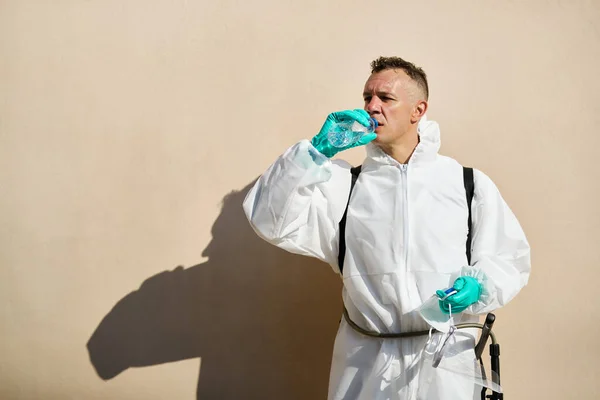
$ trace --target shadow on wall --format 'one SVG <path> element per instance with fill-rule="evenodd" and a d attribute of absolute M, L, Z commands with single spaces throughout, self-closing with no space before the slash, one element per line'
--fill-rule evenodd
<path fill-rule="evenodd" d="M 241 191 L 231 193 L 224 198 L 222 210 L 212 229 L 213 239 L 203 253 L 209 261 L 187 268 L 180 267 L 160 273 L 145 280 L 139 289 L 122 298 L 101 322 L 87 344 L 91 362 L 101 378 L 110 380 L 128 368 L 154 365 L 198 357 L 202 359 L 196 399 L 317 399 L 326 397 L 332 347 L 341 312 L 341 283 L 329 266 L 315 259 L 290 254 L 265 242 L 254 233 L 241 209 L 243 200 L 252 183 Z"/>

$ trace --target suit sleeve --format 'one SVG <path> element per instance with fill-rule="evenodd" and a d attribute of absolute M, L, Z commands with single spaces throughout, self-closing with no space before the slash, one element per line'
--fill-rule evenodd
<path fill-rule="evenodd" d="M 344 211 L 349 193 L 351 180 L 350 165 L 342 161 L 332 161 L 317 151 L 307 140 L 303 140 L 290 148 L 282 155 L 262 174 L 244 200 L 243 207 L 250 224 L 258 235 L 269 243 L 293 253 L 315 257 L 330 264 L 337 273 L 338 225 Z"/>
<path fill-rule="evenodd" d="M 472 206 L 472 255 L 471 266 L 462 267 L 461 275 L 473 276 L 479 280 L 483 288 L 482 294 L 478 302 L 470 306 L 466 311 L 472 314 L 480 314 L 492 311 L 505 305 L 516 296 L 523 287 L 527 284 L 531 270 L 530 253 L 530 247 L 522 228 L 516 217 L 502 197 L 496 185 L 482 172 L 475 170 L 474 176 L 475 190 Z"/>

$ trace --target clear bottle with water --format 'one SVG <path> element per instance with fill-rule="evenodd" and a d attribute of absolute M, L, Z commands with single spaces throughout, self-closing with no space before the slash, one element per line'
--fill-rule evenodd
<path fill-rule="evenodd" d="M 370 124 L 368 128 L 358 122 L 354 121 L 346 122 L 345 121 L 334 124 L 331 128 L 328 134 L 328 140 L 331 145 L 338 148 L 344 148 L 355 143 L 366 135 L 374 132 L 378 125 L 378 121 L 373 118 L 370 118 Z"/>

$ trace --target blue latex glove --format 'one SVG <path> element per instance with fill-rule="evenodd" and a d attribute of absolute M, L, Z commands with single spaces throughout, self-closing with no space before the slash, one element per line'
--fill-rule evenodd
<path fill-rule="evenodd" d="M 311 143 L 318 151 L 327 157 L 330 158 L 339 152 L 345 150 L 358 146 L 365 145 L 377 137 L 375 133 L 368 134 L 363 137 L 357 142 L 342 148 L 338 148 L 331 145 L 328 140 L 328 134 L 335 123 L 342 122 L 351 122 L 355 121 L 369 128 L 370 121 L 370 117 L 368 113 L 361 109 L 355 109 L 336 112 L 329 114 L 319 133 L 311 139 Z"/>
<path fill-rule="evenodd" d="M 439 308 L 446 314 L 450 313 L 455 314 L 462 312 L 472 304 L 478 301 L 482 292 L 482 288 L 478 281 L 475 278 L 467 276 L 461 276 L 454 281 L 453 288 L 458 292 L 449 296 L 444 300 L 439 300 Z M 435 292 L 440 299 L 446 296 L 445 290 L 439 290 Z"/>

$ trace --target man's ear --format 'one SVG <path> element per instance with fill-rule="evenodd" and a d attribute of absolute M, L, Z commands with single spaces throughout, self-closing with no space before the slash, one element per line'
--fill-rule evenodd
<path fill-rule="evenodd" d="M 426 112 L 428 108 L 428 104 L 427 101 L 423 100 L 419 100 L 416 104 L 411 115 L 411 122 L 416 123 L 421 119 Z"/>

